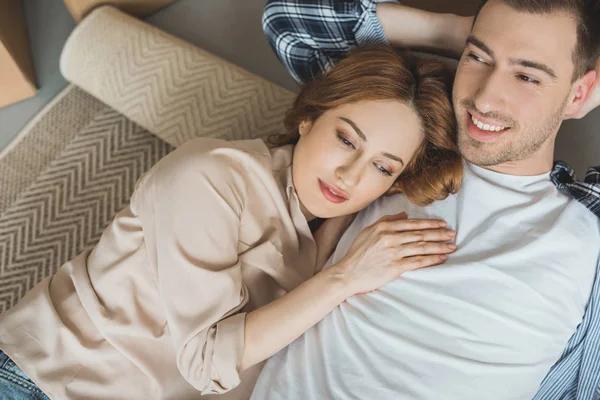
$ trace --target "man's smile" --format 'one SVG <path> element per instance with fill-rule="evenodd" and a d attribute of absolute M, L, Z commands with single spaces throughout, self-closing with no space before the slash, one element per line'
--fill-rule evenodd
<path fill-rule="evenodd" d="M 494 122 L 480 118 L 477 118 L 467 111 L 466 113 L 467 131 L 470 137 L 479 141 L 486 142 L 496 141 L 501 135 L 507 132 L 510 128 Z"/>

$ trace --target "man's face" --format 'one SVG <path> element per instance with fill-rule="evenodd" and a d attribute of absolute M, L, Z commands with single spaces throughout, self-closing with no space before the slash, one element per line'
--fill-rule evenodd
<path fill-rule="evenodd" d="M 499 0 L 491 0 L 481 11 L 459 64 L 453 91 L 453 98 L 459 129 L 459 148 L 464 157 L 473 163 L 484 167 L 522 161 L 528 162 L 552 153 L 556 134 L 562 122 L 573 87 L 572 79 L 574 68 L 572 56 L 577 40 L 575 20 L 567 13 L 556 13 L 543 15 L 529 14 L 515 10 Z"/>

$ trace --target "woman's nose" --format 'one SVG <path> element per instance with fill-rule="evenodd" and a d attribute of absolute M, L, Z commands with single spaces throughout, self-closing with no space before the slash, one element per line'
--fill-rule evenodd
<path fill-rule="evenodd" d="M 347 187 L 355 187 L 360 181 L 361 176 L 363 169 L 359 162 L 353 161 L 340 166 L 337 169 L 337 176 L 343 184 Z"/>

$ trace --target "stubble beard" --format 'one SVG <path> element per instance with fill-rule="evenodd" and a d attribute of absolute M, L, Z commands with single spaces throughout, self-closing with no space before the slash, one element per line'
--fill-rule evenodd
<path fill-rule="evenodd" d="M 510 162 L 515 162 L 527 159 L 540 149 L 555 133 L 561 125 L 568 98 L 565 99 L 558 109 L 542 122 L 533 126 L 528 133 L 521 132 L 507 140 L 503 137 L 499 137 L 500 143 L 493 142 L 489 143 L 479 141 L 469 136 L 467 126 L 462 118 L 458 118 L 458 141 L 459 151 L 465 159 L 473 164 L 484 167 L 488 167 Z M 514 135 L 513 128 L 507 134 Z M 464 111 L 457 110 L 458 112 L 463 113 Z"/>

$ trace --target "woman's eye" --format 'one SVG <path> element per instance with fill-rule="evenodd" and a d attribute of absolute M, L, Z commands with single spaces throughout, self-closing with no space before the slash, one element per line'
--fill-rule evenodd
<path fill-rule="evenodd" d="M 526 75 L 521 75 L 523 74 L 519 75 L 518 74 L 518 78 L 523 81 L 527 83 L 538 84 L 539 82 L 539 81 Z"/>
<path fill-rule="evenodd" d="M 339 132 L 336 133 L 338 134 L 336 134 L 338 138 L 345 146 L 354 148 L 354 146 L 352 142 L 351 142 L 347 139 Z"/>
<path fill-rule="evenodd" d="M 390 176 L 394 175 L 392 173 L 392 172 L 385 168 L 380 165 L 374 164 L 379 171 L 385 175 Z"/>

